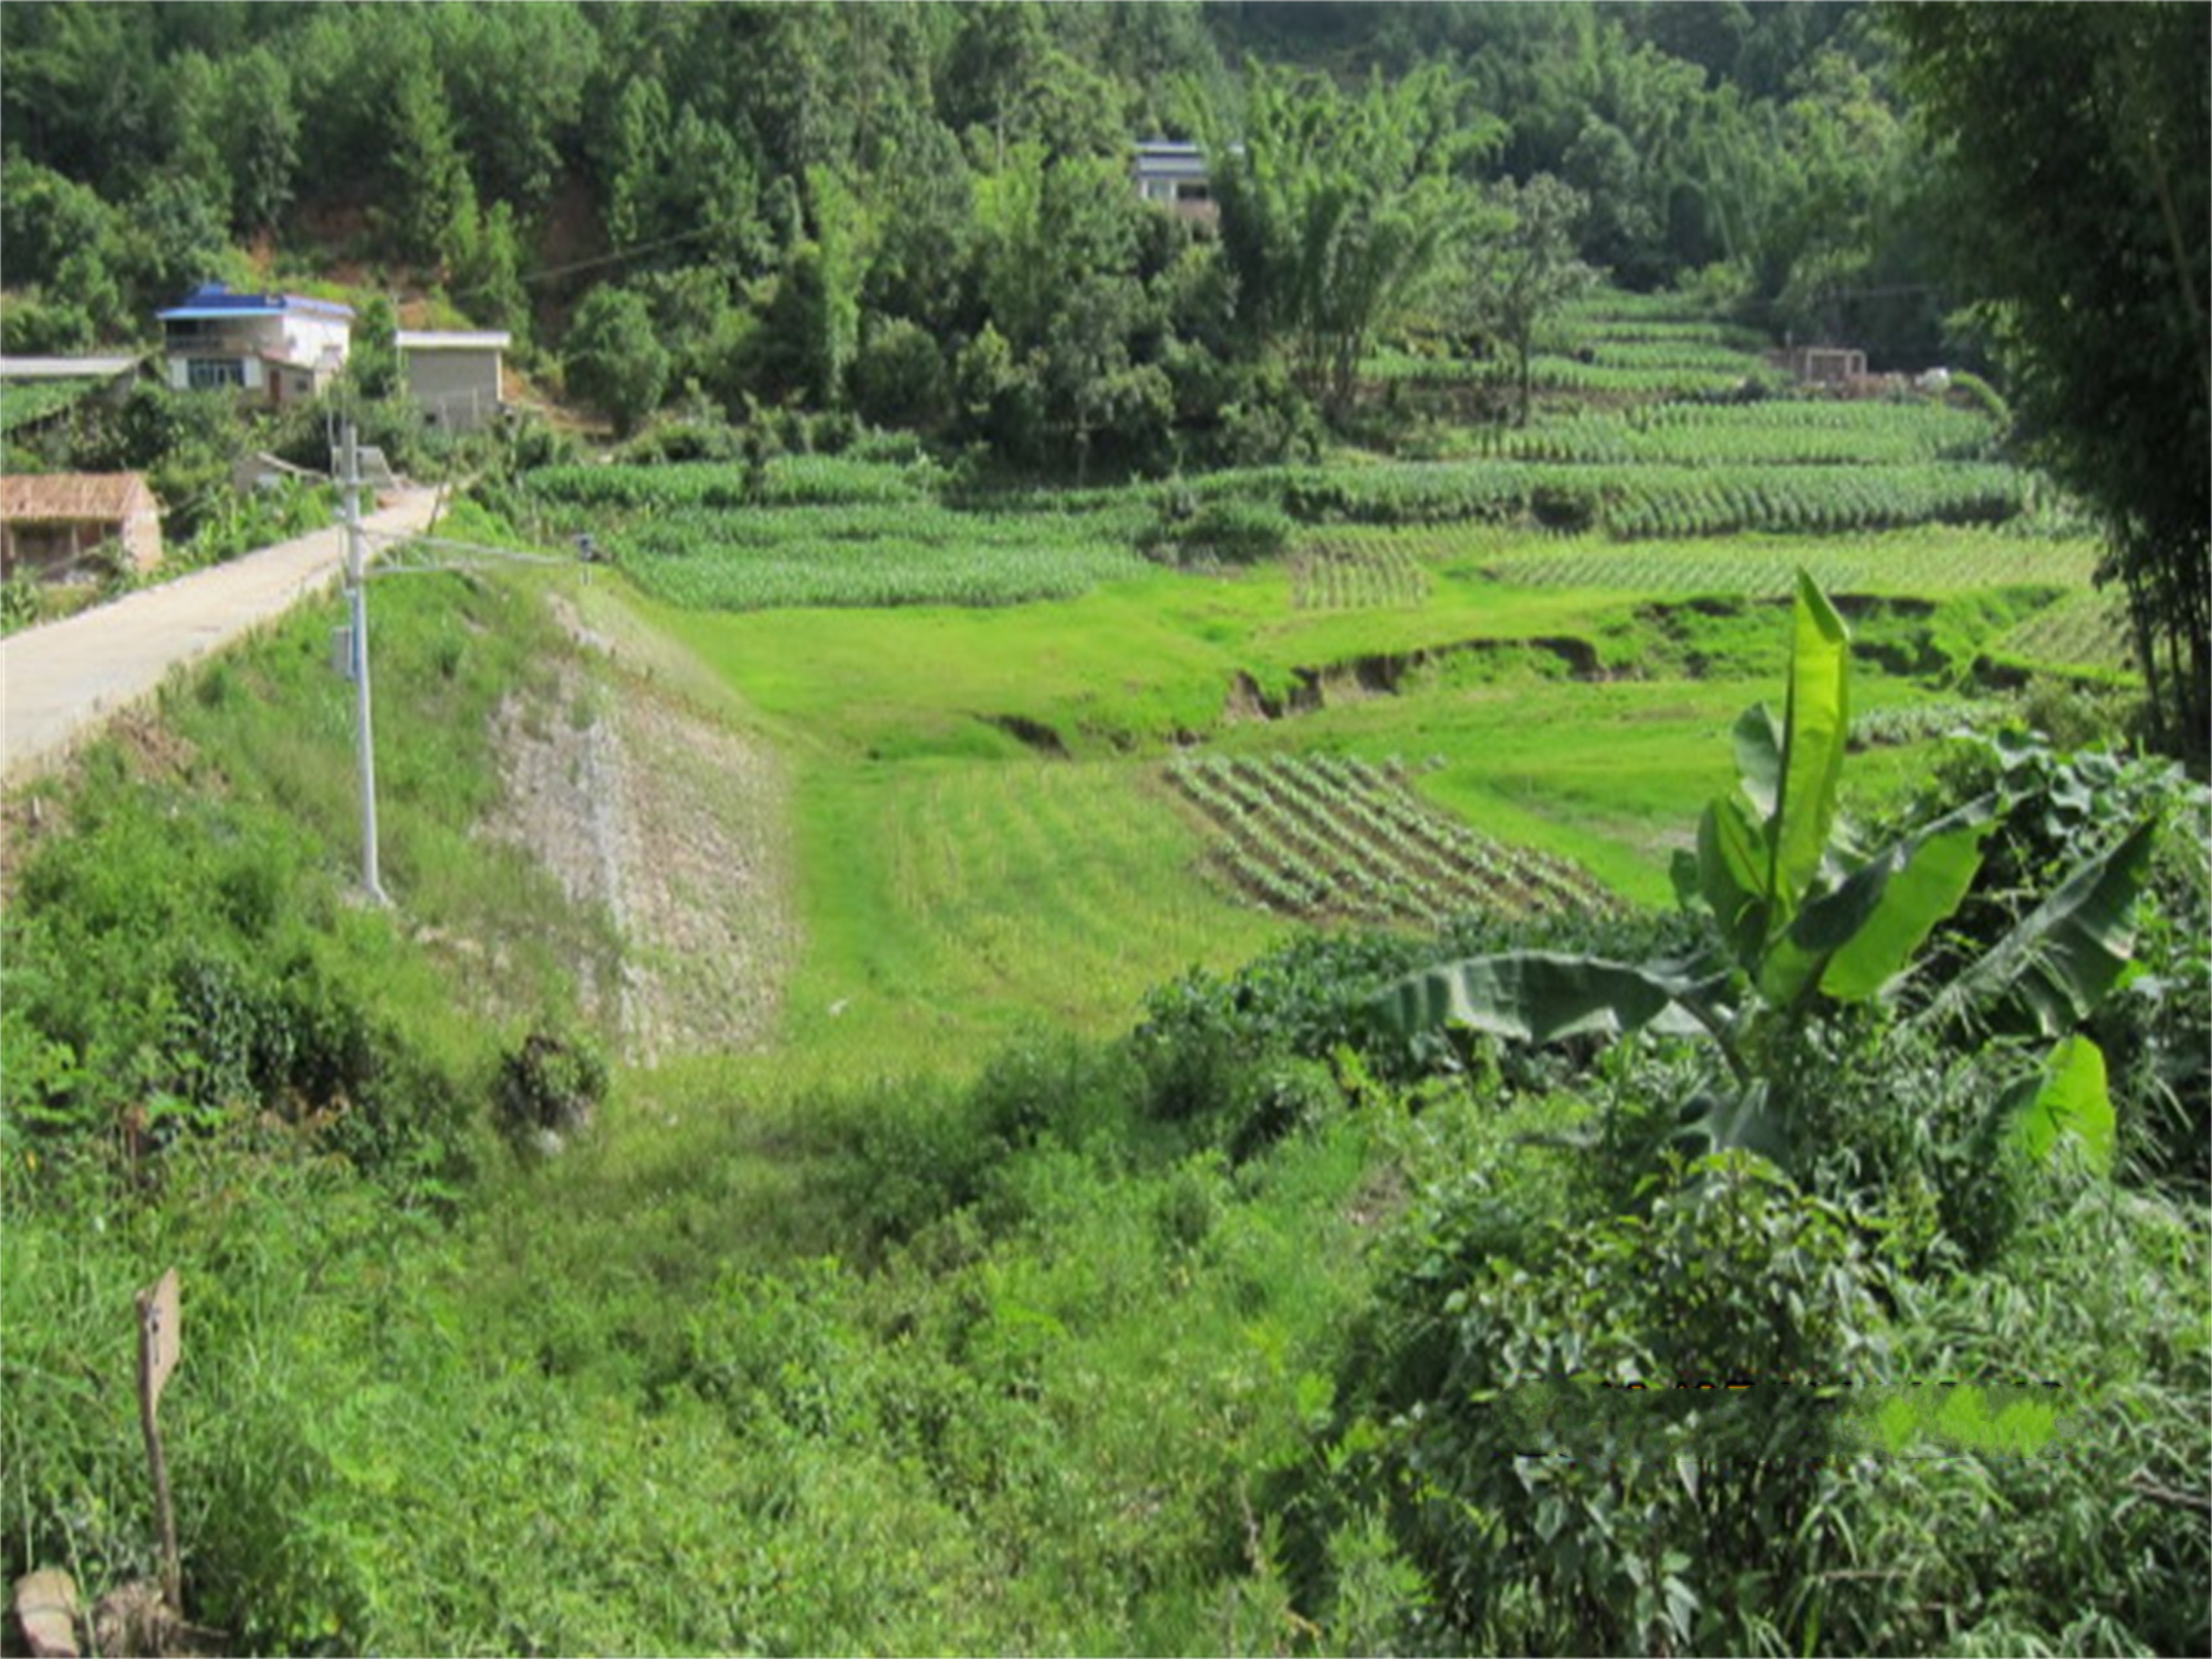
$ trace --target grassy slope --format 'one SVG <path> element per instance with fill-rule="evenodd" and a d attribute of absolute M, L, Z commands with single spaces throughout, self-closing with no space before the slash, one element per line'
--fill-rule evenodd
<path fill-rule="evenodd" d="M 1232 747 L 1322 744 L 1370 757 L 1442 757 L 1421 787 L 1485 828 L 1576 854 L 1636 898 L 1663 901 L 1663 849 L 1727 775 L 1726 723 L 1775 684 L 1762 646 L 1694 680 L 1671 672 L 1683 643 L 1644 626 L 1630 596 L 1500 588 L 1440 556 L 1431 601 L 1404 611 L 1296 612 L 1279 568 L 1224 580 L 1155 575 L 1075 602 L 1008 611 L 678 616 L 638 605 L 605 583 L 574 596 L 621 653 L 793 757 L 807 945 L 774 1054 L 700 1058 L 621 1079 L 598 1136 L 556 1165 L 495 1177 L 458 1233 L 396 1223 L 339 1170 L 184 1164 L 165 1205 L 113 1241 L 70 1221 L 8 1229 L 10 1328 L 52 1330 L 22 1362 L 52 1376 L 120 1358 L 100 1315 L 168 1260 L 187 1264 L 198 1360 L 173 1397 L 178 1482 L 201 1608 L 252 1644 L 292 1646 L 1240 1650 L 1279 1646 L 1291 1628 L 1243 1552 L 1253 1472 L 1296 1455 L 1365 1271 L 1357 1243 L 1369 1170 L 1407 1153 L 1350 1124 L 1237 1175 L 1131 1136 L 1111 1112 L 993 1170 L 975 1216 L 930 1223 L 906 1249 L 865 1249 L 883 1176 L 930 1168 L 969 1109 L 951 1085 L 1036 1023 L 1101 1034 L 1127 1026 L 1142 989 L 1195 961 L 1228 965 L 1283 931 L 1196 877 L 1194 834 L 1152 783 L 1152 769 L 1178 728 Z M 562 992 L 562 957 L 605 943 L 537 874 L 465 833 L 489 786 L 481 719 L 502 684 L 538 685 L 558 638 L 504 589 L 440 581 L 380 589 L 380 720 L 386 743 L 386 872 L 411 921 L 509 952 L 511 975 L 380 934 L 393 1014 L 434 1030 L 457 1061 Z M 214 763 L 186 781 L 301 818 L 339 886 L 354 855 L 345 696 L 321 670 L 331 615 L 323 605 L 170 704 L 173 724 Z M 1291 721 L 1221 723 L 1237 672 L 1279 692 L 1297 666 L 1468 640 L 1566 635 L 1652 678 L 1587 684 L 1549 678 L 1538 657 L 1437 667 L 1410 696 L 1353 702 Z M 59 1395 L 34 1422 L 84 1437 L 80 1464 L 11 1446 L 10 1545 L 51 1507 L 136 1514 L 127 1400 Z M 1084 1102 L 1081 1064 L 1034 1037 L 1001 1094 L 1016 1101 Z M 1054 727 L 1076 757 L 1049 761 L 977 717 L 1013 714 Z M 913 1136 L 914 1156 L 854 1155 L 882 1121 Z M 136 1547 L 129 1521 L 83 1528 L 88 1548 Z M 1867 673 L 1867 702 L 1921 695 Z M 1701 642 L 1721 647 L 1741 625 L 1715 618 Z"/>

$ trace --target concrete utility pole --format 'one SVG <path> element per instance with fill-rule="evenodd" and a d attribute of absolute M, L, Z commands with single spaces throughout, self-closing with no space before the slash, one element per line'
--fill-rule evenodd
<path fill-rule="evenodd" d="M 390 903 L 379 876 L 375 777 L 366 601 L 366 556 L 360 506 L 360 477 L 356 430 L 353 418 L 348 414 L 342 425 L 342 478 L 346 549 L 346 574 L 351 616 L 348 647 L 349 669 L 356 688 L 356 731 L 362 822 L 362 887 L 367 898 L 380 906 Z"/>

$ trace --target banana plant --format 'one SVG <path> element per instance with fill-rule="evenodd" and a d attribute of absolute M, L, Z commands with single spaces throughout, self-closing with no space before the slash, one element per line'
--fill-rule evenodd
<path fill-rule="evenodd" d="M 1838 805 L 1849 722 L 1850 634 L 1842 617 L 1802 570 L 1796 591 L 1785 707 L 1778 723 L 1764 705 L 1748 710 L 1733 729 L 1741 788 L 1711 801 L 1700 821 L 1695 853 L 1678 853 L 1673 872 L 1678 897 L 1711 916 L 1715 948 L 1696 962 L 1625 963 L 1574 954 L 1524 951 L 1467 958 L 1405 976 L 1381 992 L 1370 1012 L 1401 1036 L 1455 1029 L 1539 1045 L 1580 1035 L 1613 1036 L 1643 1030 L 1700 1036 L 1713 1043 L 1726 1069 L 1684 1106 L 1680 1140 L 1708 1149 L 1747 1146 L 1789 1166 L 1807 1115 L 1790 1039 L 1839 1006 L 1897 996 L 1929 934 L 1958 908 L 1980 867 L 1982 842 L 1999 817 L 1999 798 L 1987 795 L 1869 855 L 1838 834 Z M 1990 1031 L 2064 1036 L 2118 979 L 2131 953 L 2127 917 L 2147 868 L 2153 829 L 2145 824 L 2080 868 L 2007 937 L 1932 997 L 1908 1024 L 1956 1024 Z M 2077 1116 L 2091 1070 L 2078 1059 L 2064 1069 Z"/>

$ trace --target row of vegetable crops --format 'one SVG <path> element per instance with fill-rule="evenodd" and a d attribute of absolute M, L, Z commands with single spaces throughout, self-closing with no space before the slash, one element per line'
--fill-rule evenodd
<path fill-rule="evenodd" d="M 1050 495 L 1019 495 L 962 507 L 943 500 L 944 473 L 925 463 L 894 464 L 814 455 L 778 458 L 763 466 L 711 463 L 550 467 L 526 475 L 524 492 L 554 534 L 587 534 L 648 595 L 690 609 L 748 610 L 794 606 L 993 605 L 1068 597 L 1147 568 L 1134 550 L 1134 528 L 1150 515 L 1145 495 L 1129 491 L 1082 501 L 1074 512 Z"/>
<path fill-rule="evenodd" d="M 1844 401 L 1775 398 L 1751 404 L 1670 403 L 1637 405 L 1620 411 L 1588 411 L 1518 428 L 1480 428 L 1475 453 L 1496 458 L 1552 463 L 1802 465 L 1894 465 L 1984 457 L 1996 435 L 1993 423 L 1982 415 L 1931 401 Z"/>
<path fill-rule="evenodd" d="M 1292 562 L 1292 604 L 1299 609 L 1345 610 L 1419 606 L 1431 592 L 1431 580 L 1425 567 L 1402 542 L 1333 536 L 1304 543 Z"/>
<path fill-rule="evenodd" d="M 608 543 L 617 562 L 645 591 L 668 603 L 696 609 L 748 610 L 788 606 L 878 607 L 921 604 L 992 605 L 1072 596 L 1147 568 L 1124 538 L 1103 534 L 1081 519 L 963 514 L 920 502 L 909 507 L 818 508 L 724 512 L 691 511 L 655 515 L 614 533 Z"/>
<path fill-rule="evenodd" d="M 572 465 L 538 468 L 527 475 L 526 486 L 533 495 L 550 505 L 624 511 L 908 502 L 930 499 L 943 473 L 927 462 L 890 464 L 844 456 L 805 454 L 776 457 L 760 464 L 695 462 L 649 465 Z"/>
<path fill-rule="evenodd" d="M 2093 592 L 2073 596 L 2029 617 L 2007 635 L 2000 645 L 2002 654 L 2022 661 L 2110 671 L 2133 667 L 2135 657 L 2124 598 L 2111 592 Z"/>
<path fill-rule="evenodd" d="M 1401 772 L 1348 757 L 1310 754 L 1256 757 L 1182 757 L 1169 764 L 1168 777 L 1205 817 L 1215 838 L 1210 861 L 1217 876 L 1254 903 L 1297 919 L 1433 926 L 1471 911 L 1510 915 L 1611 909 L 1617 902 L 1595 878 L 1564 860 L 1534 850 L 1503 846 L 1422 801 L 1406 787 Z"/>
<path fill-rule="evenodd" d="M 1743 531 L 1834 534 L 1923 523 L 1990 524 L 2017 515 L 2029 497 L 2028 476 L 2008 465 L 1930 461 L 1894 465 L 1833 466 L 1583 465 L 1506 459 L 1250 470 L 1213 475 L 1195 484 L 1196 495 L 1271 501 L 1294 519 L 1310 524 L 1434 524 L 1468 521 L 1508 523 L 1528 520 L 1555 529 L 1600 528 L 1619 539 L 1723 535 Z"/>
<path fill-rule="evenodd" d="M 2087 542 L 2013 537 L 2002 529 L 1923 527 L 1874 534 L 1804 538 L 1784 544 L 1759 539 L 1698 538 L 1677 546 L 1648 543 L 1628 546 L 1595 536 L 1509 543 L 1492 538 L 1475 553 L 1490 578 L 1517 586 L 1589 588 L 1626 592 L 1787 597 L 1802 567 L 1828 592 L 1942 593 L 2016 586 L 2087 589 L 2096 563 L 2095 549 Z"/>

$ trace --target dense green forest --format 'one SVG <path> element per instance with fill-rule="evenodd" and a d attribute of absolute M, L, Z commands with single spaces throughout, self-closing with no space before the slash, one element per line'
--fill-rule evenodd
<path fill-rule="evenodd" d="M 7 19 L 8 277 L 11 351 L 146 336 L 153 307 L 250 249 L 272 279 L 357 271 L 370 289 L 442 289 L 474 324 L 512 329 L 574 361 L 649 318 L 659 368 L 609 398 L 629 415 L 693 386 L 727 410 L 784 399 L 1063 452 L 1079 428 L 1128 459 L 1158 459 L 1171 434 L 1215 437 L 1230 408 L 1260 419 L 1249 337 L 1340 313 L 1355 327 L 1465 329 L 1483 181 L 1553 175 L 1578 193 L 1578 252 L 1631 289 L 1704 282 L 1777 331 L 1867 340 L 1881 366 L 1925 367 L 1943 349 L 1921 145 L 1898 111 L 1891 52 L 1866 11 L 1839 5 L 1331 7 L 1265 5 L 118 7 L 21 4 Z M 1124 185 L 1133 139 L 1205 138 L 1243 185 L 1267 231 L 1195 248 Z M 1286 263 L 1334 237 L 1316 295 L 1292 298 Z M 1294 170 L 1263 154 L 1295 125 L 1301 147 Z"/>
<path fill-rule="evenodd" d="M 2212 431 L 2212 9 L 2191 4 L 9 4 L 0 6 L 0 345 L 10 357 L 156 345 L 155 312 L 210 278 L 356 307 L 349 367 L 327 394 L 274 410 L 143 380 L 123 393 L 4 392 L 5 471 L 144 470 L 166 505 L 167 575 L 327 523 L 328 484 L 235 483 L 257 451 L 319 472 L 340 412 L 441 501 L 433 533 L 373 567 L 380 895 L 364 895 L 358 685 L 333 673 L 330 595 L 191 665 L 0 805 L 0 1640 L 124 1652 L 2205 1653 L 2212 1625 L 2212 793 L 2203 786 Z M 406 393 L 394 333 L 422 325 L 508 331 L 517 408 L 483 432 L 434 430 Z M 133 1297 L 176 1269 L 184 1322 L 150 1480 Z M 1202 146 L 1211 211 L 1191 223 L 1139 198 L 1139 143 Z M 11 629 L 151 581 L 116 572 L 0 592 Z M 1775 353 L 1817 340 L 1868 352 L 1855 385 L 1807 385 Z"/>

